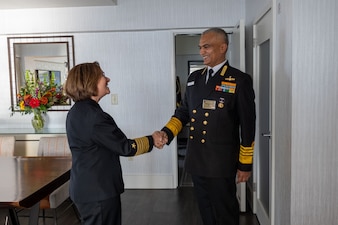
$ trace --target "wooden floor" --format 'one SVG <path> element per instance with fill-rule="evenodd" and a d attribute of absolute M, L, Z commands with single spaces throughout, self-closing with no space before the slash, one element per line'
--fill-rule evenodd
<path fill-rule="evenodd" d="M 157 190 L 127 190 L 122 195 L 122 224 L 125 225 L 202 225 L 197 206 L 193 193 L 192 187 L 186 186 L 175 189 Z M 59 219 L 59 225 L 80 225 L 80 222 L 77 218 L 72 208 L 68 209 Z M 240 225 L 259 225 L 255 215 L 250 212 L 240 214 Z M 4 209 L 0 209 L 0 225 L 5 224 L 5 217 L 8 211 Z M 46 218 L 45 221 L 41 218 L 38 224 L 53 225 L 53 218 Z M 26 217 L 19 217 L 20 223 L 22 225 L 28 224 Z M 65 208 L 68 203 L 64 203 L 61 208 Z M 28 212 L 27 211 L 22 213 L 24 214 Z M 46 212 L 50 215 L 50 212 Z"/>

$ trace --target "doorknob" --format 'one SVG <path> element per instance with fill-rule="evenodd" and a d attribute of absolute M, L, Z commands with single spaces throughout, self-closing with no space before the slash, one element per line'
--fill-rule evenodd
<path fill-rule="evenodd" d="M 270 138 L 272 136 L 271 133 L 262 133 L 261 135 L 264 137 L 269 137 Z"/>

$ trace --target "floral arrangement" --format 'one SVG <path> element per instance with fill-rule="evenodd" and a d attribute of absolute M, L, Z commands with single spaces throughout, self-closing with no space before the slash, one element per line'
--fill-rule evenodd
<path fill-rule="evenodd" d="M 46 113 L 50 107 L 57 104 L 58 105 L 67 104 L 68 97 L 64 94 L 62 85 L 55 84 L 55 77 L 51 76 L 50 83 L 45 80 L 41 81 L 37 80 L 33 73 L 26 69 L 25 76 L 25 85 L 21 87 L 17 96 L 17 100 L 18 106 L 22 114 L 39 113 Z"/>

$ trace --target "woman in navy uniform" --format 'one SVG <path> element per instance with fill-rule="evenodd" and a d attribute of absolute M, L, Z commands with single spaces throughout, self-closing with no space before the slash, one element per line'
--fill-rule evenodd
<path fill-rule="evenodd" d="M 193 72 L 188 78 L 185 95 L 182 105 L 176 109 L 175 113 L 163 129 L 168 139 L 168 144 L 181 130 L 186 124 L 190 122 L 190 130 L 185 161 L 185 168 L 192 176 L 195 191 L 204 225 L 239 225 L 239 207 L 236 195 L 236 182 L 246 182 L 251 175 L 255 132 L 255 105 L 252 78 L 248 75 L 230 66 L 225 56 L 228 46 L 228 37 L 225 31 L 219 28 L 212 28 L 205 31 L 201 36 L 199 44 L 200 52 L 206 66 L 204 69 Z"/>
<path fill-rule="evenodd" d="M 161 145 L 161 137 L 157 131 L 152 136 L 148 136 L 132 139 L 128 139 L 125 135 L 119 128 L 112 117 L 108 114 L 104 112 L 98 103 L 102 97 L 110 93 L 108 85 L 110 79 L 105 76 L 98 63 L 94 62 L 80 64 L 71 69 L 67 77 L 65 88 L 67 95 L 72 98 L 75 102 L 67 116 L 66 123 L 66 128 L 69 145 L 72 153 L 72 163 L 70 183 L 70 196 L 77 207 L 80 214 L 83 225 L 121 225 L 121 204 L 120 195 L 124 190 L 124 186 L 119 156 L 131 156 L 143 154 L 151 151 L 154 143 L 157 147 Z"/>

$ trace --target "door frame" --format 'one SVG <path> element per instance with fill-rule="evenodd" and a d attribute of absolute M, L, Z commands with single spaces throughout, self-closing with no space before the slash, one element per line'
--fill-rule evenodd
<path fill-rule="evenodd" d="M 273 1 L 268 5 L 260 16 L 255 20 L 254 19 L 253 28 L 253 75 L 254 87 L 257 97 L 260 93 L 259 92 L 260 89 L 259 82 L 260 77 L 258 73 L 259 65 L 259 61 L 257 58 L 258 51 L 257 47 L 258 43 L 257 38 L 258 33 L 257 30 L 257 24 L 269 13 L 271 13 L 271 17 L 270 24 L 264 26 L 270 26 L 269 29 L 268 39 L 270 40 L 270 81 L 270 91 L 271 95 L 270 104 L 270 133 L 271 137 L 270 160 L 270 185 L 269 189 L 270 194 L 269 199 L 269 217 L 263 216 L 260 214 L 264 213 L 259 209 L 258 204 L 257 188 L 258 174 L 258 167 L 254 162 L 253 174 L 254 191 L 253 194 L 253 212 L 256 214 L 259 221 L 262 225 L 270 224 L 274 224 L 275 212 L 275 138 L 272 136 L 275 132 L 275 80 L 275 46 L 275 30 L 274 32 L 276 22 L 275 15 L 275 9 Z M 259 133 L 256 133 L 255 145 L 255 149 L 259 149 Z M 254 154 L 254 161 L 258 162 L 259 158 L 258 154 Z M 259 115 L 257 118 L 257 123 L 256 131 L 259 131 Z M 258 96 L 256 99 L 256 104 L 259 105 L 260 104 Z"/>

